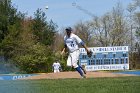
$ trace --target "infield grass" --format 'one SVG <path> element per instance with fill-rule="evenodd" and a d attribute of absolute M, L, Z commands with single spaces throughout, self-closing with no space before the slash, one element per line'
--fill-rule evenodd
<path fill-rule="evenodd" d="M 140 93 L 140 76 L 137 76 L 133 77 L 128 77 L 110 78 L 98 78 L 80 79 L 55 79 L 51 80 L 46 79 L 42 80 L 15 80 L 7 81 L 1 80 L 0 83 L 0 93 Z"/>

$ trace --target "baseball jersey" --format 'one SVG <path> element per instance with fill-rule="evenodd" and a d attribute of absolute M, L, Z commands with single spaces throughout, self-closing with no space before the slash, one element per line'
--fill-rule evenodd
<path fill-rule="evenodd" d="M 69 51 L 69 52 L 73 52 L 78 49 L 79 49 L 78 44 L 80 44 L 82 41 L 78 36 L 72 33 L 71 33 L 70 37 L 66 36 L 68 35 L 64 36 L 64 42 L 66 45 Z"/>
<path fill-rule="evenodd" d="M 60 66 L 60 63 L 53 63 L 54 70 L 59 70 Z"/>

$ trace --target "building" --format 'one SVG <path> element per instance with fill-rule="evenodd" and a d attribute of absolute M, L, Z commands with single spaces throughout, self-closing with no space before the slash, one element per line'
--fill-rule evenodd
<path fill-rule="evenodd" d="M 115 46 L 111 47 L 91 47 L 89 48 L 93 53 L 91 58 L 88 57 L 84 48 L 80 48 L 80 50 L 81 54 L 80 52 L 79 63 L 81 65 L 85 65 L 87 71 L 105 70 L 128 70 L 129 68 L 129 51 L 128 46 Z"/>

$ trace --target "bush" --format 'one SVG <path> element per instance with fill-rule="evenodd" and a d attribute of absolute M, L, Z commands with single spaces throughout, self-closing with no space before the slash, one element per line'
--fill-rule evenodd
<path fill-rule="evenodd" d="M 52 55 L 54 54 L 52 53 L 51 52 L 49 48 L 46 48 L 46 46 L 44 46 L 38 43 L 39 44 L 34 45 L 28 49 L 28 50 L 25 54 L 19 55 L 17 55 L 14 59 L 14 64 L 18 66 L 22 72 L 31 73 L 47 72 L 49 72 L 51 68 L 50 64 L 51 65 L 53 61 Z"/>

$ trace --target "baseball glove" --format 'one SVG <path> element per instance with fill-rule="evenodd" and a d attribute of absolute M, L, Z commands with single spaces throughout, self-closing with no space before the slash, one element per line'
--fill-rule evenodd
<path fill-rule="evenodd" d="M 88 57 L 90 58 L 92 56 L 93 52 L 92 51 L 88 51 L 90 52 L 87 52 Z"/>

